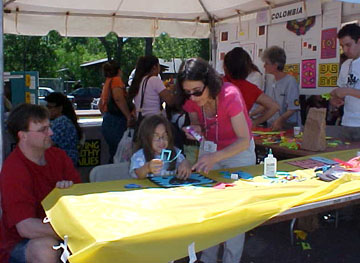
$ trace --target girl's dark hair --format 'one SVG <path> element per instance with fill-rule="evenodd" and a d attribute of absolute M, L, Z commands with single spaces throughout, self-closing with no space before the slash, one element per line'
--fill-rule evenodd
<path fill-rule="evenodd" d="M 11 111 L 7 121 L 7 127 L 10 133 L 18 143 L 19 140 L 18 135 L 18 131 L 27 131 L 29 127 L 30 121 L 37 123 L 44 121 L 49 119 L 49 113 L 48 109 L 43 106 L 23 103 L 17 106 Z"/>
<path fill-rule="evenodd" d="M 236 47 L 227 53 L 224 58 L 224 66 L 232 79 L 246 79 L 251 72 L 253 71 L 253 67 L 252 66 L 253 64 L 251 59 L 249 55 L 244 49 L 240 47 Z"/>
<path fill-rule="evenodd" d="M 76 129 L 79 140 L 82 138 L 82 131 L 77 121 L 77 117 L 72 104 L 67 97 L 63 94 L 59 92 L 53 92 L 51 93 L 45 97 L 45 100 L 50 103 L 54 103 L 57 106 L 62 106 L 62 114 L 69 118 L 74 125 Z"/>
<path fill-rule="evenodd" d="M 173 159 L 176 155 L 174 144 L 174 140 L 170 123 L 166 118 L 160 115 L 153 115 L 145 118 L 142 121 L 139 128 L 137 140 L 135 147 L 135 151 L 136 151 L 142 148 L 144 152 L 145 158 L 147 162 L 154 159 L 155 155 L 152 146 L 153 138 L 155 130 L 159 124 L 164 124 L 166 132 L 168 136 L 168 144 L 167 149 L 171 151 L 171 155 L 170 159 Z M 176 159 L 169 165 L 169 170 L 175 170 L 176 164 Z"/>
<path fill-rule="evenodd" d="M 159 61 L 157 57 L 150 55 L 148 56 L 143 56 L 138 59 L 136 66 L 135 76 L 134 76 L 133 80 L 129 89 L 129 99 L 132 100 L 138 93 L 140 88 L 140 84 L 143 78 L 151 72 L 154 66 L 159 64 Z"/>
<path fill-rule="evenodd" d="M 120 68 L 119 64 L 116 61 L 112 60 L 107 62 L 103 65 L 103 69 L 104 75 L 106 78 L 111 78 L 116 76 L 117 75 Z"/>
<path fill-rule="evenodd" d="M 179 95 L 179 104 L 182 105 L 185 101 L 185 94 L 183 88 L 183 82 L 187 80 L 192 81 L 203 81 L 204 85 L 208 87 L 210 95 L 214 100 L 219 93 L 221 89 L 222 85 L 222 80 L 220 76 L 213 68 L 208 62 L 200 58 L 192 58 L 183 62 L 179 70 L 177 78 L 177 91 Z"/>

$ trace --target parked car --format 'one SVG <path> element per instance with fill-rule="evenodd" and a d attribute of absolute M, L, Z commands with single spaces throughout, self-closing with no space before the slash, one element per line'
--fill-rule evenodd
<path fill-rule="evenodd" d="M 41 105 L 45 106 L 46 104 L 45 97 L 49 95 L 50 93 L 55 92 L 52 88 L 46 87 L 39 87 L 38 90 L 38 104 Z M 77 105 L 75 101 L 75 97 L 72 95 L 67 95 L 67 98 L 72 102 L 74 109 L 77 109 Z"/>
<path fill-rule="evenodd" d="M 75 101 L 77 104 L 77 108 L 80 109 L 89 109 L 91 108 L 91 104 L 94 98 L 99 98 L 101 94 L 101 90 L 100 88 L 91 87 L 87 88 L 79 88 L 68 94 L 75 97 Z"/>

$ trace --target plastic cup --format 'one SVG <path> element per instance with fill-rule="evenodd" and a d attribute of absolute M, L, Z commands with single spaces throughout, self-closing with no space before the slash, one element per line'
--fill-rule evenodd
<path fill-rule="evenodd" d="M 299 135 L 301 131 L 301 127 L 297 126 L 296 125 L 293 129 L 294 136 L 298 136 Z"/>

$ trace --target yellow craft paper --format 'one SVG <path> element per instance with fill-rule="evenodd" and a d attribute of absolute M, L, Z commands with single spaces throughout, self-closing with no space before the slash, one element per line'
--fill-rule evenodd
<path fill-rule="evenodd" d="M 135 182 L 130 180 L 75 185 L 69 189 L 56 189 L 43 201 L 43 205 L 53 227 L 59 236 L 68 235 L 69 239 L 68 243 L 73 255 L 68 259 L 72 263 L 145 262 L 166 262 L 186 256 L 188 245 L 195 241 L 195 249 L 198 251 L 226 240 L 238 234 L 249 230 L 293 206 L 340 196 L 356 192 L 360 189 L 360 177 L 352 174 L 347 174 L 340 179 L 329 183 L 322 182 L 316 179 L 309 179 L 314 175 L 312 170 L 294 172 L 299 178 L 307 180 L 299 182 L 275 183 L 259 176 L 252 181 L 237 180 L 236 186 L 223 189 L 218 189 L 203 187 L 183 187 L 168 189 L 157 188 L 141 190 L 123 191 L 123 185 Z M 146 180 L 139 180 L 134 183 L 151 186 L 150 182 Z"/>

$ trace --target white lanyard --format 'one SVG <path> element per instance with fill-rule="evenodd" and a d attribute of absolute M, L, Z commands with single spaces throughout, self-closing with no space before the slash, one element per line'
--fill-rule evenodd
<path fill-rule="evenodd" d="M 215 131 L 216 143 L 217 143 L 219 139 L 218 138 L 218 120 L 217 105 L 217 101 L 215 98 L 215 126 L 216 124 Z M 201 108 L 204 121 L 205 131 L 205 136 L 207 139 L 207 134 L 209 126 L 208 128 L 207 124 L 207 118 L 206 118 L 204 110 L 202 105 L 202 107 Z"/>

